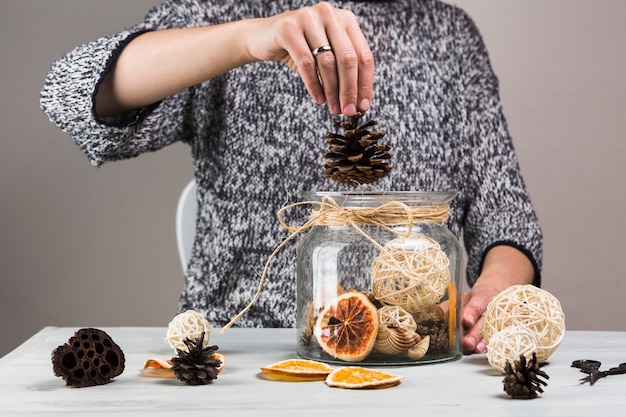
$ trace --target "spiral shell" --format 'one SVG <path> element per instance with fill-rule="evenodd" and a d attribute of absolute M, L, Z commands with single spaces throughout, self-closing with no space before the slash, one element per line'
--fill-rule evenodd
<path fill-rule="evenodd" d="M 402 327 L 389 327 L 385 325 L 380 325 L 374 348 L 379 353 L 391 356 L 405 354 L 408 350 L 412 348 L 422 340 L 420 335 Z"/>
<path fill-rule="evenodd" d="M 427 335 L 420 340 L 417 344 L 408 350 L 406 354 L 409 359 L 418 360 L 425 356 L 429 348 L 430 344 L 430 335 Z"/>

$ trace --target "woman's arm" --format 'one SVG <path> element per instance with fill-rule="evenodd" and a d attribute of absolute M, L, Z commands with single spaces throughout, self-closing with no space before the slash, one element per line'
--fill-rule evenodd
<path fill-rule="evenodd" d="M 487 350 L 481 334 L 483 318 L 482 316 L 492 298 L 505 289 L 513 285 L 531 284 L 535 276 L 535 270 L 527 255 L 512 246 L 498 245 L 489 250 L 485 257 L 481 274 L 470 291 L 464 294 L 462 321 L 465 331 L 463 342 L 464 349 L 468 352 L 483 353 Z"/>
<path fill-rule="evenodd" d="M 319 104 L 327 102 L 332 113 L 350 116 L 358 110 L 368 110 L 371 101 L 374 71 L 374 64 L 372 54 L 353 14 L 348 11 L 334 8 L 327 3 L 320 4 L 266 18 L 245 20 L 207 27 L 162 30 L 145 33 L 132 40 L 124 49 L 100 86 L 96 96 L 96 112 L 101 117 L 116 115 L 149 105 L 189 87 L 238 67 L 254 61 L 281 61 L 299 72 L 310 95 Z M 323 53 L 315 57 L 310 51 L 324 45 L 332 45 L 333 53 Z"/>
<path fill-rule="evenodd" d="M 498 81 L 492 69 L 486 49 L 478 30 L 469 17 L 463 17 L 459 31 L 459 47 L 464 57 L 463 97 L 467 111 L 467 156 L 471 167 L 466 174 L 469 182 L 467 210 L 465 214 L 463 233 L 468 253 L 468 278 L 471 288 L 465 295 L 462 322 L 465 329 L 463 344 L 465 351 L 483 353 L 486 349 L 482 336 L 482 316 L 490 300 L 503 290 L 513 285 L 524 284 L 540 285 L 540 276 L 542 253 L 542 235 L 538 220 L 525 186 L 500 102 Z"/>

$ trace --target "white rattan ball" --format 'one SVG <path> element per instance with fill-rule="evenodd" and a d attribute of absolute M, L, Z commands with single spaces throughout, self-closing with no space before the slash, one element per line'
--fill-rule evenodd
<path fill-rule="evenodd" d="M 537 351 L 537 343 L 534 335 L 523 326 L 510 326 L 492 335 L 487 346 L 487 357 L 490 365 L 497 371 L 504 374 L 505 370 L 506 362 L 514 363 L 514 361 L 519 359 L 520 355 L 524 355 L 528 360 L 532 358 L 532 353 Z"/>
<path fill-rule="evenodd" d="M 192 310 L 188 310 L 175 316 L 169 324 L 165 340 L 174 350 L 189 351 L 183 340 L 188 338 L 192 340 L 198 339 L 204 331 L 203 347 L 207 346 L 209 342 L 211 327 L 205 317 L 196 311 Z"/>
<path fill-rule="evenodd" d="M 506 289 L 491 300 L 485 312 L 482 330 L 485 341 L 488 345 L 495 334 L 510 326 L 521 326 L 535 337 L 537 361 L 541 362 L 546 360 L 558 347 L 564 335 L 565 329 L 565 317 L 559 301 L 551 293 L 532 285 L 516 285 Z"/>
<path fill-rule="evenodd" d="M 384 325 L 388 327 L 403 328 L 415 332 L 417 328 L 417 324 L 413 316 L 402 307 L 386 305 L 378 309 L 379 323 L 380 325 Z"/>
<path fill-rule="evenodd" d="M 413 234 L 410 239 L 397 238 L 386 244 L 380 254 L 372 263 L 372 293 L 382 304 L 401 306 L 410 313 L 415 313 L 438 303 L 444 295 L 450 282 L 449 259 L 437 242 L 422 234 Z"/>

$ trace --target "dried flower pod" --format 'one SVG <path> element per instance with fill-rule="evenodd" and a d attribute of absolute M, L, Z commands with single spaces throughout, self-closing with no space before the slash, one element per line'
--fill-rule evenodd
<path fill-rule="evenodd" d="M 106 384 L 113 378 L 121 374 L 125 366 L 125 357 L 120 347 L 102 330 L 91 328 L 85 328 L 79 330 L 70 338 L 66 344 L 58 346 L 52 353 L 53 370 L 55 375 L 64 379 L 68 386 L 83 387 Z"/>

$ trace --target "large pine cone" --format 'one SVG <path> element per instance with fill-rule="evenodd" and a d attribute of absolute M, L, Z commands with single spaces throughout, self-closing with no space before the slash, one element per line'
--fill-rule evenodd
<path fill-rule="evenodd" d="M 189 385 L 203 385 L 212 382 L 212 380 L 217 378 L 218 368 L 221 364 L 220 360 L 213 357 L 218 348 L 216 345 L 203 348 L 204 332 L 202 332 L 200 338 L 195 340 L 185 339 L 184 342 L 187 347 L 188 351 L 177 349 L 178 356 L 171 359 L 175 376 L 182 381 Z"/>
<path fill-rule="evenodd" d="M 389 152 L 391 145 L 378 144 L 378 140 L 385 136 L 385 132 L 369 131 L 368 128 L 377 124 L 375 118 L 360 126 L 358 124 L 363 115 L 359 111 L 347 121 L 333 123 L 334 127 L 342 127 L 345 131 L 344 135 L 329 132 L 326 137 L 326 142 L 330 144 L 329 151 L 323 154 L 324 158 L 332 160 L 324 164 L 325 176 L 343 184 L 350 185 L 370 184 L 386 176 L 390 172 L 392 167 L 387 162 L 392 156 Z"/>
<path fill-rule="evenodd" d="M 55 375 L 63 378 L 68 386 L 83 387 L 106 384 L 113 378 L 121 374 L 125 366 L 125 356 L 119 346 L 102 330 L 91 328 L 79 329 L 65 344 L 57 347 L 52 353 L 53 371 Z"/>
<path fill-rule="evenodd" d="M 513 398 L 518 399 L 529 399 L 536 398 L 539 393 L 543 393 L 542 385 L 547 387 L 547 382 L 539 378 L 549 379 L 548 375 L 540 369 L 545 363 L 537 363 L 536 353 L 533 353 L 532 357 L 528 362 L 526 358 L 522 353 L 519 359 L 515 361 L 512 366 L 508 360 L 505 365 L 504 391 Z"/>

